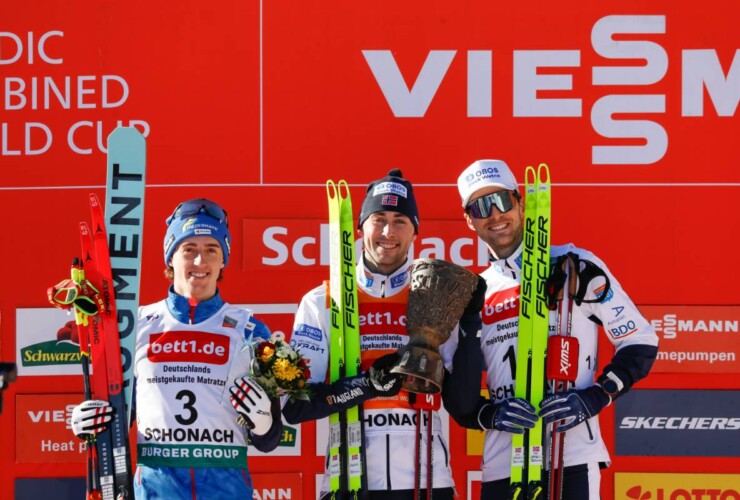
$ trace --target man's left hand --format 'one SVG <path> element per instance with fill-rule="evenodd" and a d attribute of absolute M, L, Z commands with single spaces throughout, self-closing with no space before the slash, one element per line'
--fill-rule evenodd
<path fill-rule="evenodd" d="M 544 425 L 563 420 L 563 424 L 558 424 L 557 432 L 564 432 L 580 424 L 585 420 L 594 416 L 611 403 L 611 399 L 597 384 L 587 389 L 569 391 L 552 395 L 541 401 L 539 415 L 543 420 Z"/>

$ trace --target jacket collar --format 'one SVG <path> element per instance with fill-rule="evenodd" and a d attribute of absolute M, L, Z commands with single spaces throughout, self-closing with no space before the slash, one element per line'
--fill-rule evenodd
<path fill-rule="evenodd" d="M 498 259 L 494 258 L 492 254 L 490 257 L 491 265 L 500 273 L 511 277 L 516 280 L 519 280 L 521 272 L 522 256 L 523 243 L 520 243 L 519 247 L 515 250 L 513 254 L 506 258 Z"/>
<path fill-rule="evenodd" d="M 356 275 L 359 289 L 371 296 L 381 298 L 394 296 L 405 289 L 408 286 L 410 277 L 410 269 L 413 262 L 409 259 L 398 269 L 389 275 L 371 272 L 365 265 L 363 256 L 361 254 L 356 269 Z"/>
<path fill-rule="evenodd" d="M 214 315 L 225 303 L 220 296 L 220 292 L 216 289 L 216 294 L 208 300 L 197 303 L 192 312 L 189 300 L 185 297 L 176 293 L 173 286 L 170 286 L 166 300 L 167 307 L 170 312 L 176 319 L 182 323 L 188 324 L 195 324 L 203 321 Z M 191 317 L 194 319 L 191 323 Z"/>

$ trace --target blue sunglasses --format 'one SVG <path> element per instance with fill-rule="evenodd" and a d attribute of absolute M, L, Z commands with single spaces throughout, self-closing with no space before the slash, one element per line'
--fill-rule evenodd
<path fill-rule="evenodd" d="M 167 217 L 166 224 L 168 225 L 175 219 L 196 215 L 201 213 L 209 216 L 228 226 L 227 212 L 217 204 L 207 199 L 194 199 L 180 203 L 171 216 Z"/>

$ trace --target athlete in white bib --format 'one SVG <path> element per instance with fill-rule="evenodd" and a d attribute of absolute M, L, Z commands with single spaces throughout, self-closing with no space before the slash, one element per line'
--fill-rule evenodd
<path fill-rule="evenodd" d="M 523 204 L 515 178 L 505 162 L 498 160 L 480 160 L 467 167 L 458 178 L 458 187 L 467 224 L 487 245 L 491 253 L 491 265 L 482 275 L 488 284 L 483 315 L 481 345 L 484 353 L 489 398 L 481 398 L 477 410 L 458 422 L 468 427 L 487 430 L 483 454 L 481 499 L 508 498 L 511 455 L 512 433 L 522 433 L 524 428 L 532 428 L 539 417 L 545 425 L 564 419 L 566 423 L 558 428 L 565 432 L 563 498 L 570 500 L 599 499 L 600 469 L 610 463 L 608 452 L 600 434 L 597 414 L 648 373 L 657 354 L 658 338 L 649 322 L 644 318 L 604 264 L 593 254 L 570 244 L 551 248 L 551 263 L 559 262 L 558 258 L 569 254 L 586 268 L 597 269 L 607 277 L 611 286 L 605 297 L 598 294 L 605 280 L 592 280 L 593 285 L 586 286 L 585 275 L 579 272 L 579 282 L 583 282 L 572 315 L 572 334 L 579 341 L 578 371 L 574 390 L 546 397 L 538 410 L 526 400 L 514 397 L 515 362 L 527 362 L 516 359 L 519 310 L 519 286 L 521 270 L 523 231 Z M 603 326 L 609 341 L 616 347 L 616 353 L 608 364 L 599 371 L 597 365 L 598 325 Z M 550 334 L 557 333 L 557 310 L 550 313 Z M 547 474 L 543 473 L 546 488 Z"/>
<path fill-rule="evenodd" d="M 363 404 L 363 418 L 367 493 L 363 498 L 374 500 L 412 500 L 415 488 L 421 491 L 421 498 L 427 498 L 426 490 L 431 487 L 434 500 L 453 499 L 454 487 L 450 465 L 450 451 L 442 432 L 438 411 L 418 411 L 423 405 L 422 398 L 401 389 L 401 376 L 388 372 L 398 358 L 396 351 L 408 342 L 408 334 L 405 328 L 410 266 L 408 251 L 418 232 L 418 213 L 412 186 L 399 170 L 392 170 L 388 176 L 369 184 L 357 225 L 363 241 L 363 250 L 356 267 L 363 374 L 328 383 L 330 336 L 327 285 L 318 286 L 303 297 L 296 315 L 290 343 L 310 360 L 312 397 L 310 402 L 295 401 L 284 404 L 283 414 L 290 424 L 323 418 L 333 413 Z M 460 320 L 460 327 L 440 349 L 447 370 L 453 372 L 445 374 L 442 399 L 448 412 L 467 411 L 458 407 L 457 400 L 468 401 L 479 395 L 482 355 L 477 335 L 480 328 L 480 314 L 485 288 L 481 279 L 479 289 Z M 463 379 L 470 371 L 451 369 L 463 354 L 468 360 L 477 357 L 479 369 L 473 380 Z M 422 451 L 431 446 L 432 466 L 415 456 L 420 415 L 423 430 Z M 327 467 L 321 489 L 323 497 L 329 497 L 329 471 Z M 426 438 L 427 426 L 431 426 L 431 441 Z"/>
<path fill-rule="evenodd" d="M 173 282 L 166 299 L 139 309 L 137 339 L 134 357 L 135 389 L 135 409 L 137 425 L 137 466 L 134 482 L 136 499 L 252 498 L 253 488 L 247 465 L 247 440 L 261 451 L 271 451 L 278 445 L 282 430 L 279 399 L 270 400 L 261 387 L 248 377 L 252 350 L 247 346 L 257 338 L 269 338 L 269 330 L 247 310 L 224 303 L 216 285 L 228 263 L 231 243 L 226 212 L 215 203 L 205 199 L 195 199 L 180 204 L 167 220 L 168 227 L 164 241 L 165 275 Z M 87 401 L 73 411 L 73 431 L 79 436 L 100 431 L 106 424 L 99 425 L 100 406 L 108 402 Z M 244 426 L 236 422 L 240 414 L 243 418 Z"/>

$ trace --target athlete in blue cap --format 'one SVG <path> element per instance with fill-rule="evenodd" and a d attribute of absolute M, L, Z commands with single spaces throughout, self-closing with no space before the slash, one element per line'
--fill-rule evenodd
<path fill-rule="evenodd" d="M 257 383 L 248 376 L 253 351 L 245 346 L 256 337 L 269 338 L 270 331 L 246 309 L 228 304 L 221 298 L 217 284 L 229 260 L 231 245 L 227 214 L 218 204 L 206 199 L 195 199 L 181 203 L 167 220 L 168 226 L 164 241 L 165 274 L 172 282 L 166 299 L 140 308 L 134 361 L 137 429 L 137 467 L 134 484 L 136 498 L 252 498 L 253 488 L 247 465 L 247 440 L 261 451 L 271 451 L 278 445 L 282 430 L 279 400 L 271 400 Z M 110 409 L 104 401 L 87 401 L 73 409 L 72 428 L 77 437 L 99 432 L 106 426 Z M 240 414 L 246 422 L 245 427 L 236 422 Z"/>

